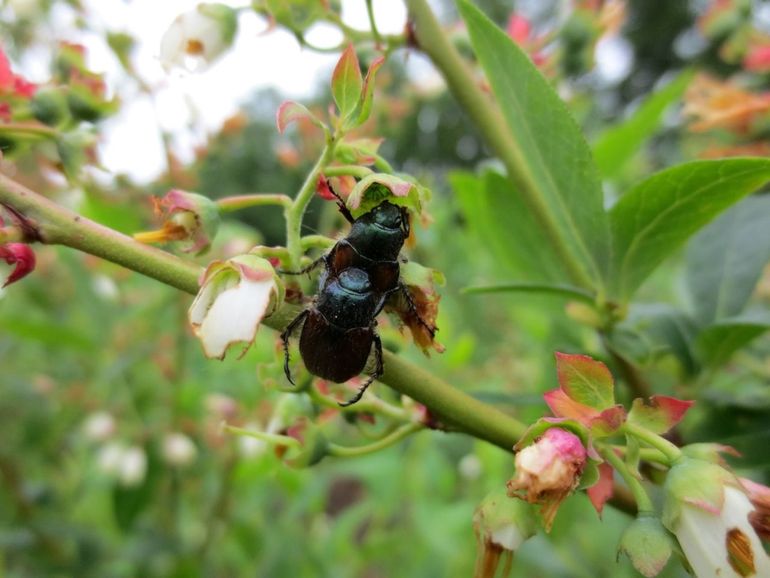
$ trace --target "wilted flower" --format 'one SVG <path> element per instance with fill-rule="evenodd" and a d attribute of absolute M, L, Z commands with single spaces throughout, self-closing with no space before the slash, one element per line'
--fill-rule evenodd
<path fill-rule="evenodd" d="M 186 251 L 200 254 L 209 248 L 217 232 L 220 220 L 219 209 L 216 203 L 203 195 L 175 189 L 170 191 L 160 200 L 154 199 L 156 213 L 162 216 L 163 222 L 162 229 L 134 234 L 136 240 L 146 243 L 191 240 L 192 244 Z"/>
<path fill-rule="evenodd" d="M 754 482 L 745 478 L 740 478 L 740 482 L 755 509 L 749 516 L 749 520 L 760 538 L 766 542 L 770 543 L 770 487 Z"/>
<path fill-rule="evenodd" d="M 536 533 L 536 520 L 531 506 L 519 500 L 510 499 L 502 489 L 488 494 L 475 511 L 473 520 L 478 546 L 478 553 L 474 576 L 478 578 L 494 577 L 501 560 L 504 569 L 501 575 L 507 577 L 513 554 L 525 541 Z"/>
<path fill-rule="evenodd" d="M 230 7 L 216 3 L 199 4 L 195 9 L 179 15 L 165 32 L 161 40 L 160 53 L 160 60 L 167 69 L 177 66 L 185 68 L 190 71 L 202 70 L 224 53 L 232 45 L 237 29 L 237 12 Z"/>
<path fill-rule="evenodd" d="M 190 464 L 197 458 L 197 449 L 193 441 L 187 435 L 177 432 L 167 434 L 164 438 L 162 448 L 163 456 L 167 463 L 174 466 L 185 466 Z"/>
<path fill-rule="evenodd" d="M 36 260 L 34 252 L 28 245 L 21 243 L 7 243 L 0 246 L 0 258 L 10 265 L 15 265 L 14 269 L 1 287 L 5 287 L 21 279 L 33 271 L 36 264 Z"/>
<path fill-rule="evenodd" d="M 255 255 L 247 254 L 234 257 L 226 261 L 214 261 L 207 268 L 201 281 L 201 289 L 189 309 L 188 318 L 194 333 L 201 340 L 206 357 L 223 359 L 228 348 L 235 343 L 245 343 L 244 353 L 253 342 L 262 319 L 273 313 L 282 303 L 284 295 L 283 284 L 268 261 Z"/>
<path fill-rule="evenodd" d="M 673 466 L 668 474 L 665 486 L 666 494 L 663 522 L 676 536 L 689 564 L 698 578 L 744 578 L 752 576 L 770 576 L 770 560 L 750 522 L 754 507 L 738 481 L 732 474 L 717 464 L 698 459 L 684 458 Z"/>
<path fill-rule="evenodd" d="M 82 428 L 84 434 L 90 441 L 104 441 L 113 435 L 116 430 L 116 423 L 114 418 L 109 412 L 103 411 L 98 411 L 89 415 L 83 423 Z"/>
<path fill-rule="evenodd" d="M 431 347 L 440 353 L 444 351 L 444 346 L 435 340 L 436 323 L 440 298 L 435 286 L 444 284 L 444 277 L 435 270 L 424 267 L 411 261 L 401 265 L 401 277 L 409 293 L 412 303 L 410 304 L 403 293 L 398 293 L 388 306 L 398 315 L 401 321 L 410 331 L 415 343 L 425 352 Z"/>
<path fill-rule="evenodd" d="M 716 128 L 722 128 L 739 132 L 746 132 L 757 117 L 767 113 L 770 109 L 770 94 L 765 93 L 757 94 L 746 91 L 729 82 L 724 82 L 705 75 L 698 75 L 685 93 L 683 113 L 693 121 L 689 129 L 695 132 L 701 132 Z"/>
<path fill-rule="evenodd" d="M 521 498 L 528 502 L 541 504 L 545 527 L 549 528 L 562 501 L 577 487 L 587 459 L 587 450 L 577 435 L 560 428 L 550 428 L 533 444 L 524 448 L 516 454 L 515 463 L 516 470 L 515 475 L 507 484 L 509 495 Z"/>

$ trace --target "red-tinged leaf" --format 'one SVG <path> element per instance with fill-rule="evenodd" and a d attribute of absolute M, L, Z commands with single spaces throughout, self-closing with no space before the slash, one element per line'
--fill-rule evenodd
<path fill-rule="evenodd" d="M 668 431 L 683 419 L 685 414 L 694 403 L 693 401 L 680 400 L 676 398 L 662 395 L 653 395 L 647 404 L 640 398 L 635 399 L 628 417 L 629 422 L 647 429 L 657 434 L 662 434 Z"/>
<path fill-rule="evenodd" d="M 381 56 L 374 60 L 371 64 L 367 72 L 360 95 L 360 98 L 351 122 L 351 127 L 358 126 L 364 123 L 369 117 L 371 111 L 373 99 L 374 81 L 376 74 L 379 69 L 385 62 L 385 57 Z"/>
<path fill-rule="evenodd" d="M 626 417 L 625 409 L 621 405 L 617 405 L 603 411 L 597 416 L 591 420 L 590 425 L 591 433 L 594 438 L 600 438 L 612 435 L 623 425 Z"/>
<path fill-rule="evenodd" d="M 361 97 L 363 85 L 363 80 L 357 55 L 351 43 L 343 52 L 335 68 L 332 78 L 332 94 L 342 119 L 348 118 L 354 111 Z"/>
<path fill-rule="evenodd" d="M 23 278 L 34 270 L 36 263 L 36 259 L 33 250 L 27 245 L 20 243 L 8 243 L 4 245 L 0 245 L 0 259 L 4 259 L 7 264 L 16 266 L 1 287 L 5 287 Z"/>
<path fill-rule="evenodd" d="M 599 417 L 600 413 L 595 409 L 579 403 L 568 397 L 562 389 L 556 389 L 545 393 L 543 396 L 546 403 L 556 417 L 573 419 L 589 428 L 593 420 Z"/>
<path fill-rule="evenodd" d="M 276 122 L 279 133 L 283 134 L 289 124 L 302 120 L 308 120 L 320 128 L 323 128 L 323 123 L 308 110 L 305 106 L 293 101 L 284 101 L 280 106 L 276 115 Z"/>
<path fill-rule="evenodd" d="M 393 175 L 382 173 L 374 173 L 366 176 L 357 183 L 347 200 L 347 205 L 355 218 L 367 212 L 385 200 L 413 211 L 419 213 L 421 205 L 418 188 L 412 183 Z"/>
<path fill-rule="evenodd" d="M 332 201 L 336 200 L 336 196 L 334 194 L 331 189 L 327 178 L 323 174 L 319 174 L 319 175 L 316 187 L 316 192 L 320 198 L 324 199 L 322 200 Z"/>
<path fill-rule="evenodd" d="M 613 484 L 613 468 L 606 462 L 598 465 L 599 474 L 599 478 L 597 482 L 586 490 L 586 494 L 599 515 L 601 517 L 604 504 L 612 497 L 614 485 Z"/>
<path fill-rule="evenodd" d="M 614 383 L 613 378 L 606 365 L 585 355 L 573 354 L 566 354 L 558 352 L 556 354 L 558 380 L 561 387 L 568 396 L 575 401 L 587 406 L 600 410 L 608 409 L 614 405 Z"/>

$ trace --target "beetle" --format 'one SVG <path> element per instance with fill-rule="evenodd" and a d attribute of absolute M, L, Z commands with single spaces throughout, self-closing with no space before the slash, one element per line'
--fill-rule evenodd
<path fill-rule="evenodd" d="M 351 267 L 342 271 L 335 277 L 328 280 L 313 306 L 304 310 L 289 324 L 281 335 L 285 350 L 284 370 L 290 382 L 294 383 L 290 374 L 288 344 L 290 335 L 304 321 L 299 346 L 302 358 L 309 372 L 319 377 L 340 383 L 358 375 L 364 370 L 373 345 L 375 354 L 375 369 L 353 398 L 339 405 L 346 406 L 357 402 L 371 383 L 383 373 L 382 348 L 381 340 L 375 329 L 377 323 L 375 318 L 383 308 L 387 296 L 374 291 L 367 272 L 359 268 Z"/>
<path fill-rule="evenodd" d="M 381 341 L 375 329 L 377 316 L 395 292 L 401 292 L 409 308 L 433 336 L 436 329 L 424 322 L 417 312 L 411 294 L 400 278 L 399 254 L 410 233 L 409 216 L 407 210 L 386 200 L 357 218 L 353 217 L 341 198 L 335 193 L 340 213 L 351 223 L 351 230 L 346 237 L 338 241 L 330 251 L 302 270 L 294 272 L 282 271 L 289 274 L 304 274 L 323 264 L 325 268 L 319 279 L 319 289 L 315 303 L 303 311 L 289 324 L 281 335 L 284 348 L 284 371 L 289 381 L 293 383 L 289 367 L 289 340 L 293 332 L 303 323 L 300 339 L 300 352 L 307 368 L 312 374 L 339 383 L 345 381 L 363 372 L 373 345 L 375 349 L 375 370 L 352 399 L 339 405 L 347 406 L 357 402 L 371 383 L 382 375 L 383 370 Z"/>

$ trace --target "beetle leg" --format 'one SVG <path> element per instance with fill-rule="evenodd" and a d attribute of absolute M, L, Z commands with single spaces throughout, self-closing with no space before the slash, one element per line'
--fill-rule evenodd
<path fill-rule="evenodd" d="M 296 385 L 291 376 L 289 365 L 290 358 L 289 349 L 289 339 L 294 331 L 302 321 L 304 321 L 309 313 L 307 308 L 300 313 L 289 323 L 280 336 L 283 342 L 284 356 L 284 371 L 288 380 L 292 385 Z"/>
<path fill-rule="evenodd" d="M 399 289 L 406 300 L 410 312 L 416 317 L 418 321 L 430 334 L 431 338 L 435 337 L 436 327 L 428 324 L 420 315 L 409 291 L 407 287 L 403 282 L 399 282 Z"/>
<path fill-rule="evenodd" d="M 337 200 L 338 207 L 340 212 L 347 221 L 351 224 L 355 223 L 355 219 L 347 207 L 344 201 L 338 193 L 333 189 L 329 180 L 327 178 L 327 184 L 328 188 Z"/>
<path fill-rule="evenodd" d="M 312 271 L 325 262 L 327 255 L 325 254 L 315 260 L 310 264 L 303 268 L 297 271 L 291 271 L 282 269 L 278 269 L 277 272 L 281 274 L 290 275 L 300 275 L 312 272 Z"/>
<path fill-rule="evenodd" d="M 374 371 L 363 385 L 359 389 L 353 398 L 345 402 L 339 402 L 340 407 L 346 407 L 356 403 L 361 399 L 363 395 L 370 385 L 382 375 L 384 371 L 383 357 L 382 342 L 375 330 L 373 337 L 375 350 L 375 359 L 376 365 Z"/>

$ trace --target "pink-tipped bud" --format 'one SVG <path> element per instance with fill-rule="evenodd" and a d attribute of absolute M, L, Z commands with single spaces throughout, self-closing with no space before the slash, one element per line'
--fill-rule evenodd
<path fill-rule="evenodd" d="M 586 449 L 578 436 L 561 428 L 550 428 L 533 444 L 518 452 L 515 459 L 516 474 L 508 483 L 508 494 L 525 500 L 530 503 L 541 504 L 546 529 L 549 529 L 561 502 L 577 487 L 587 459 Z"/>
<path fill-rule="evenodd" d="M 10 265 L 14 265 L 14 269 L 1 287 L 5 287 L 21 279 L 33 271 L 36 264 L 36 260 L 34 252 L 28 245 L 21 243 L 8 243 L 0 246 L 0 258 Z"/>

